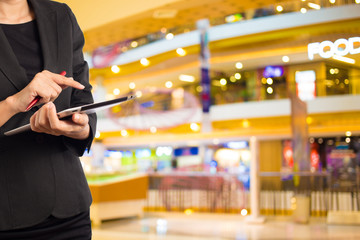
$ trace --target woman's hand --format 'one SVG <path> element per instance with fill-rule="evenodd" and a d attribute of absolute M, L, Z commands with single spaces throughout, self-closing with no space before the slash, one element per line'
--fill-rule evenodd
<path fill-rule="evenodd" d="M 85 139 L 89 136 L 90 130 L 89 123 L 88 125 L 89 120 L 88 115 L 84 113 L 77 113 L 73 114 L 71 120 L 59 120 L 57 114 L 55 106 L 51 101 L 41 107 L 30 119 L 30 123 L 32 131 L 45 133 L 57 136 L 63 135 L 72 138 L 81 140 Z"/>
<path fill-rule="evenodd" d="M 9 97 L 7 100 L 10 106 L 14 113 L 22 112 L 26 111 L 27 107 L 34 98 L 38 96 L 41 97 L 39 104 L 48 102 L 53 101 L 58 97 L 62 90 L 68 87 L 72 87 L 83 90 L 84 86 L 78 82 L 70 78 L 44 70 L 40 73 L 36 74 L 32 81 L 22 90 L 18 93 L 14 95 Z"/>

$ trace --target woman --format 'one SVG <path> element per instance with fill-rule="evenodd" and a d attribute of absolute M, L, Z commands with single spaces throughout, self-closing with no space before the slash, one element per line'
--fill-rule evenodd
<path fill-rule="evenodd" d="M 96 115 L 74 114 L 71 120 L 58 120 L 56 112 L 69 108 L 93 102 L 90 85 L 88 81 L 88 67 L 83 57 L 82 48 L 84 44 L 84 37 L 71 10 L 66 4 L 45 0 L 0 0 L 0 146 L 0 239 L 91 239 L 91 226 L 89 216 L 89 209 L 92 199 L 79 159 L 85 150 L 90 148 L 96 125 Z M 32 130 L 12 136 L 4 136 L 4 132 L 23 125 L 30 122 Z M 26 108 L 35 97 L 41 97 L 39 104 L 26 112 Z M 66 71 L 66 76 L 59 75 L 61 71 Z"/>

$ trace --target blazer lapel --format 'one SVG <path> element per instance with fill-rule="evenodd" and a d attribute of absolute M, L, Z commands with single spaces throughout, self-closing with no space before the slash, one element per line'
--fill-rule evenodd
<path fill-rule="evenodd" d="M 25 70 L 21 67 L 8 41 L 6 36 L 3 31 L 1 27 L 0 28 L 0 70 L 12 84 L 15 88 L 19 91 L 25 87 L 28 83 L 28 82 Z"/>
<path fill-rule="evenodd" d="M 37 25 L 38 27 L 43 55 L 44 59 L 44 69 L 57 73 L 59 71 L 57 65 L 59 53 L 58 44 L 58 38 L 59 40 L 57 25 L 57 19 L 56 12 L 47 8 L 42 5 L 36 0 L 31 0 L 29 1 L 32 6 L 35 13 Z"/>
<path fill-rule="evenodd" d="M 39 31 L 40 39 L 44 61 L 44 69 L 57 73 L 59 70 L 57 65 L 59 53 L 58 44 L 58 38 L 57 21 L 56 12 L 47 8 L 40 4 L 39 4 L 37 0 L 29 0 L 29 2 L 33 8 L 35 15 L 36 20 Z M 25 70 L 20 66 L 14 53 L 1 27 L 0 28 L 0 70 L 7 78 L 18 91 L 22 90 L 28 83 L 28 82 Z"/>

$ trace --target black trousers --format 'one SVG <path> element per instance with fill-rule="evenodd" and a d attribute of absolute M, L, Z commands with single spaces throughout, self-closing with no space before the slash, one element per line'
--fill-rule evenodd
<path fill-rule="evenodd" d="M 51 216 L 41 223 L 31 227 L 26 228 L 7 231 L 0 231 L 0 240 L 65 240 L 91 240 L 92 234 L 91 227 L 91 223 L 89 215 L 89 211 L 76 215 L 76 216 L 64 219 L 59 219 Z"/>

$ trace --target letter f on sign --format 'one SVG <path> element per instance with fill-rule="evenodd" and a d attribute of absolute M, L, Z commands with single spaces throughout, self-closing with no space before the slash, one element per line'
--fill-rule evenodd
<path fill-rule="evenodd" d="M 308 56 L 310 60 L 313 60 L 314 59 L 314 55 L 319 53 L 319 49 L 320 43 L 316 42 L 317 43 L 312 43 L 308 44 Z"/>

